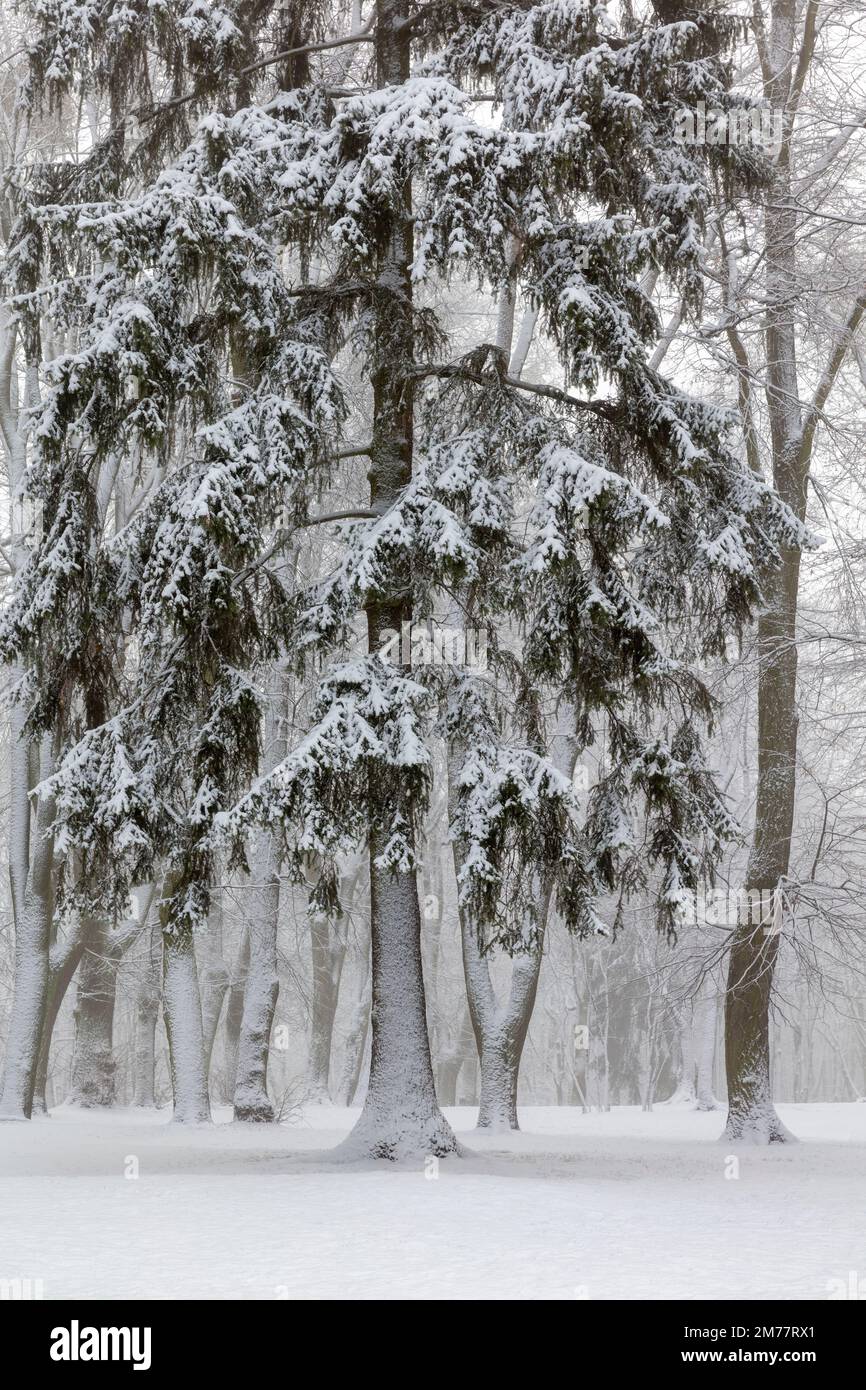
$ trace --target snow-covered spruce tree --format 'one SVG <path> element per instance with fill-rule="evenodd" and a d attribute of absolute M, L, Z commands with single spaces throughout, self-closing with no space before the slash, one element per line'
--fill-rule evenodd
<path fill-rule="evenodd" d="M 85 898 L 119 911 L 134 884 L 165 874 L 161 909 L 177 1115 L 195 1120 L 207 1113 L 192 936 L 205 922 L 216 851 L 259 825 L 284 828 L 289 865 L 300 879 L 312 853 L 322 864 L 315 907 L 334 909 L 337 856 L 365 842 L 371 859 L 373 1046 L 367 1101 L 347 1151 L 391 1158 L 455 1152 L 455 1139 L 437 1107 L 426 1028 L 416 871 L 436 740 L 447 740 L 457 780 L 452 829 L 458 845 L 460 902 L 485 942 L 520 948 L 537 927 L 539 886 L 574 931 L 592 930 L 594 893 L 659 864 L 668 922 L 729 823 L 700 754 L 698 721 L 710 711 L 704 690 L 662 645 L 666 624 L 712 651 L 751 613 L 760 569 L 800 531 L 763 483 L 726 450 L 724 416 L 679 393 L 646 364 L 659 325 L 639 279 L 655 263 L 697 302 L 704 175 L 700 153 L 676 143 L 675 118 L 685 103 L 728 101 L 716 50 L 723 21 L 615 17 L 583 0 L 462 4 L 377 0 L 353 42 L 353 77 L 365 82 L 364 44 L 371 43 L 370 88 L 335 85 L 326 65 L 334 48 L 317 13 L 293 6 L 294 40 L 279 51 L 269 5 L 32 5 L 41 26 L 34 80 L 101 90 L 122 41 L 125 102 L 167 73 L 172 101 L 128 156 L 129 184 L 118 197 L 88 204 L 74 182 L 30 201 L 12 261 L 21 315 L 51 314 L 77 328 L 78 349 L 52 363 L 34 425 L 33 487 L 46 502 L 46 536 L 20 583 L 3 639 L 33 673 L 32 733 L 59 725 L 64 745 L 51 788 L 59 848 L 78 845 L 87 865 Z M 512 272 L 514 242 L 521 248 L 517 277 L 561 358 L 564 386 L 514 381 L 489 343 L 456 358 L 427 303 L 434 285 L 469 272 L 494 296 Z M 294 593 L 280 578 L 280 550 L 310 523 L 337 454 L 367 454 L 370 517 L 345 529 L 332 573 L 312 589 Z M 284 649 L 321 680 L 311 725 L 275 769 L 255 782 L 262 708 L 258 673 Z M 414 622 L 443 615 L 455 597 L 491 633 L 489 671 L 392 659 Z M 577 741 L 605 738 L 604 775 L 586 808 L 545 755 L 544 700 L 562 696 L 574 706 Z M 148 459 L 159 471 L 136 516 L 115 535 L 93 527 L 93 462 L 110 455 Z M 351 353 L 364 364 L 370 434 L 362 448 L 345 439 L 340 367 Z M 634 802 L 645 803 L 645 854 L 630 839 Z M 95 248 L 104 270 L 77 275 L 83 248 Z M 127 660 L 105 662 L 123 630 Z M 311 251 L 328 273 L 307 279 Z M 727 174 L 737 151 L 716 152 Z"/>
<path fill-rule="evenodd" d="M 207 1100 L 192 929 L 205 916 L 212 860 L 197 844 L 215 787 L 240 789 L 256 765 L 258 701 L 244 674 L 275 648 L 280 605 L 256 598 L 271 586 L 269 575 L 242 575 L 267 508 L 294 516 L 291 477 L 317 457 L 317 397 L 329 422 L 340 414 L 315 322 L 282 332 L 291 305 L 270 244 L 256 235 L 260 206 L 241 222 L 220 187 L 232 151 L 204 131 L 161 181 L 148 186 L 142 170 L 160 155 L 183 152 L 203 103 L 238 105 L 248 93 L 242 70 L 284 36 L 287 15 L 268 6 L 57 4 L 35 4 L 29 100 L 61 101 L 69 91 L 109 110 L 109 126 L 84 162 L 31 169 L 9 269 L 14 308 L 25 335 L 38 342 L 44 323 L 78 347 L 48 364 L 31 434 L 34 456 L 30 486 L 44 502 L 45 533 L 3 623 L 6 652 L 20 652 L 31 674 L 24 700 L 31 738 L 48 729 L 66 751 L 58 785 L 58 852 L 80 845 L 81 875 L 61 879 L 62 898 L 86 911 L 117 912 L 133 884 L 162 876 L 160 917 L 164 928 L 165 996 L 178 1118 L 204 1118 Z M 105 523 L 99 482 L 111 468 L 137 472 L 147 503 L 114 535 Z M 257 356 L 268 357 L 265 339 L 280 346 L 259 377 Z M 247 390 L 231 383 L 244 374 L 253 382 Z M 196 101 L 173 102 L 190 87 Z"/>

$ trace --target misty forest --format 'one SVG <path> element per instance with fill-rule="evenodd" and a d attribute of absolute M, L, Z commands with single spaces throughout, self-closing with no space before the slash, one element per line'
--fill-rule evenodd
<path fill-rule="evenodd" d="M 866 5 L 855 0 L 5 0 L 0 9 L 0 855 L 0 1281 L 6 1298 L 866 1298 L 866 523 Z"/>

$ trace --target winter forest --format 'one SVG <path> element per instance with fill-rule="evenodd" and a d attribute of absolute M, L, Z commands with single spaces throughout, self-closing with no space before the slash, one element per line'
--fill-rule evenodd
<path fill-rule="evenodd" d="M 843 0 L 3 0 L 0 9 L 0 585 L 0 1298 L 825 1299 L 866 1296 L 866 101 L 866 3 Z"/>

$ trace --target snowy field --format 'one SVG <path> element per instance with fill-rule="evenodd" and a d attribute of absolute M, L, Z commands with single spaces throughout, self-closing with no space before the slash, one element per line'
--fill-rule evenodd
<path fill-rule="evenodd" d="M 351 1165 L 329 1161 L 327 1150 L 343 1136 L 356 1112 L 308 1108 L 296 1122 L 265 1131 L 229 1123 L 192 1129 L 169 1126 L 165 1112 L 90 1113 L 59 1109 L 49 1119 L 0 1125 L 0 1279 L 41 1279 L 44 1298 L 490 1298 L 537 1299 L 628 1298 L 827 1298 L 833 1281 L 866 1276 L 866 1104 L 780 1106 L 784 1120 L 803 1142 L 770 1150 L 738 1149 L 739 1177 L 732 1177 L 731 1148 L 718 1141 L 724 1115 L 661 1107 L 649 1114 L 625 1107 L 604 1115 L 549 1108 L 523 1108 L 521 1134 L 481 1138 L 473 1132 L 474 1110 L 447 1112 L 472 1153 L 440 1164 L 436 1175 L 421 1166 Z"/>

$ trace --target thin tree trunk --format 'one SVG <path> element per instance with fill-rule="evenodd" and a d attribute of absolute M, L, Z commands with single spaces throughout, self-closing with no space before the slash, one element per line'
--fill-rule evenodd
<path fill-rule="evenodd" d="M 233 1104 L 237 1076 L 240 1035 L 243 1014 L 244 996 L 250 956 L 249 929 L 244 925 L 230 984 L 225 1014 L 224 1061 L 224 1085 L 222 1095 L 224 1103 Z"/>
<path fill-rule="evenodd" d="M 371 1001 L 370 996 L 370 978 L 369 943 L 364 950 L 365 968 L 356 1000 L 351 1015 L 345 1045 L 343 1068 L 338 1093 L 339 1102 L 348 1107 L 353 1104 L 360 1086 L 370 1024 Z"/>
<path fill-rule="evenodd" d="M 162 939 L 158 922 L 154 921 L 145 934 L 145 945 L 135 1001 L 135 1042 L 133 1106 L 152 1109 L 155 1104 L 156 1039 L 159 1012 L 159 982 Z"/>
<path fill-rule="evenodd" d="M 713 1088 L 718 1012 L 719 993 L 716 980 L 711 973 L 702 980 L 694 1006 L 694 1023 L 696 1074 L 696 1104 L 699 1111 L 710 1111 L 719 1108 Z"/>
<path fill-rule="evenodd" d="M 676 1067 L 676 1082 L 674 1092 L 665 1103 L 670 1105 L 688 1103 L 694 1103 L 696 1099 L 695 1078 L 696 1065 L 694 1039 L 693 1002 L 689 997 L 675 1006 L 676 1047 L 678 1053 Z"/>
<path fill-rule="evenodd" d="M 200 954 L 200 988 L 205 1075 L 209 1077 L 210 1067 L 214 1044 L 224 1001 L 229 985 L 229 978 L 223 958 L 222 939 L 222 896 L 219 889 L 215 889 L 212 898 L 207 931 L 201 943 Z"/>
<path fill-rule="evenodd" d="M 239 1121 L 272 1123 L 276 1114 L 267 1089 L 267 1075 L 270 1039 L 279 991 L 277 952 L 280 902 L 280 839 L 277 831 L 257 835 L 249 892 L 249 923 L 246 933 L 248 956 L 235 1069 L 234 1118 Z M 289 710 L 289 688 L 286 672 L 279 670 L 275 673 L 279 688 L 268 704 L 264 733 L 265 755 L 263 771 L 268 774 L 283 760 L 286 749 L 286 728 Z"/>
<path fill-rule="evenodd" d="M 312 984 L 309 1062 L 307 1088 L 310 1100 L 327 1103 L 330 1099 L 330 1076 L 334 1029 L 342 975 L 348 943 L 349 915 L 361 866 L 360 860 L 355 868 L 341 875 L 339 890 L 340 902 L 339 916 L 332 919 L 325 914 L 315 913 L 311 922 Z"/>
<path fill-rule="evenodd" d="M 168 902 L 175 888 L 171 874 L 163 885 L 163 899 L 160 904 L 159 916 L 163 937 L 163 992 L 165 1020 L 169 1046 L 170 1067 L 174 1102 L 173 1121 L 181 1123 L 202 1123 L 210 1121 L 210 1112 L 205 1059 L 201 1003 L 192 932 L 188 930 L 169 931 L 169 913 Z"/>

